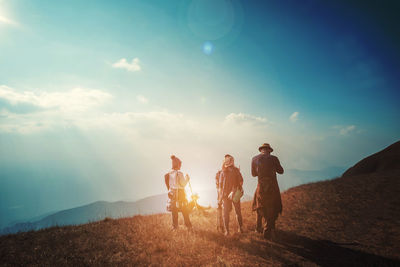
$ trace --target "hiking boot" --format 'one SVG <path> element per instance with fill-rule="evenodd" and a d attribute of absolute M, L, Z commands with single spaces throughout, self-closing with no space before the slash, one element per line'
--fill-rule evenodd
<path fill-rule="evenodd" d="M 270 240 L 271 238 L 271 230 L 269 229 L 264 229 L 263 234 L 264 238 Z"/>
<path fill-rule="evenodd" d="M 277 240 L 276 239 L 276 234 L 275 229 L 272 229 L 270 232 L 270 239 L 273 241 Z"/>
<path fill-rule="evenodd" d="M 261 233 L 262 234 L 263 233 L 263 229 L 261 228 L 256 228 L 255 231 L 257 233 Z"/>

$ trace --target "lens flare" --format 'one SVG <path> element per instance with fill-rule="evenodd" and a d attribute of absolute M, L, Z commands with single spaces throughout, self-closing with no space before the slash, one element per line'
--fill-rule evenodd
<path fill-rule="evenodd" d="M 214 47 L 212 43 L 207 41 L 207 42 L 204 43 L 202 47 L 203 53 L 207 55 L 211 55 L 213 52 L 214 51 Z"/>

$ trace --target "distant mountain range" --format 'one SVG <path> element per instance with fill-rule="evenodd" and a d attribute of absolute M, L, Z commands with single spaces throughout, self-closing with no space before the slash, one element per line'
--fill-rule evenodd
<path fill-rule="evenodd" d="M 151 196 L 134 202 L 122 201 L 113 202 L 99 201 L 86 205 L 70 209 L 68 209 L 37 217 L 26 222 L 22 222 L 3 228 L 0 232 L 0 234 L 8 234 L 33 230 L 37 230 L 54 226 L 75 225 L 102 220 L 106 218 L 115 218 L 130 217 L 136 215 L 144 215 L 162 213 L 166 212 L 167 194 L 161 194 L 159 195 Z M 215 207 L 217 203 L 217 194 L 215 190 L 199 192 L 200 200 L 197 202 L 202 205 L 210 205 Z M 251 196 L 245 195 L 241 200 L 245 201 L 253 200 Z M 205 203 L 202 199 L 212 200 L 208 203 Z"/>
<path fill-rule="evenodd" d="M 42 229 L 54 226 L 74 225 L 97 221 L 107 218 L 117 218 L 128 217 L 136 215 L 146 215 L 166 212 L 166 208 L 167 194 L 151 196 L 134 202 L 128 201 L 119 201 L 115 202 L 99 201 L 86 205 L 60 211 L 49 213 L 24 221 L 13 224 L 0 230 L 0 234 L 7 234 L 26 231 Z M 298 185 L 332 178 L 340 176 L 343 172 L 345 168 L 334 167 L 324 169 L 307 171 L 292 169 L 286 170 L 284 175 L 277 178 L 282 192 L 290 188 Z M 217 205 L 217 196 L 216 189 L 198 192 L 200 197 L 199 204 L 204 205 L 210 205 L 214 207 Z M 242 201 L 248 201 L 252 200 L 252 196 L 245 195 Z"/>
<path fill-rule="evenodd" d="M 340 177 L 346 169 L 342 167 L 331 167 L 318 170 L 307 170 L 289 169 L 284 171 L 286 172 L 282 175 L 278 175 L 278 180 L 279 186 L 281 191 L 284 191 L 290 188 L 303 184 L 325 180 Z"/>
<path fill-rule="evenodd" d="M 120 201 L 114 202 L 98 201 L 87 205 L 55 212 L 46 216 L 40 216 L 36 219 L 38 220 L 32 219 L 28 222 L 17 223 L 1 230 L 0 234 L 6 234 L 32 230 L 37 230 L 53 226 L 74 225 L 101 220 L 107 217 L 114 218 L 128 217 L 140 214 L 152 214 L 165 212 L 165 208 L 167 197 L 166 193 L 149 197 L 133 202 Z"/>

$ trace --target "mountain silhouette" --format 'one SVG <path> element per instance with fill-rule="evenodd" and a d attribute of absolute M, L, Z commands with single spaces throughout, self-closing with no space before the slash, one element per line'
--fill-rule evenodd
<path fill-rule="evenodd" d="M 130 217 L 136 215 L 143 215 L 161 213 L 165 213 L 166 211 L 167 194 L 161 194 L 144 198 L 134 202 L 122 201 L 113 202 L 99 201 L 86 205 L 51 213 L 45 216 L 38 216 L 37 220 L 33 219 L 27 222 L 20 222 L 4 228 L 0 232 L 0 234 L 8 234 L 33 230 L 37 230 L 55 226 L 75 225 L 102 220 L 106 218 L 117 218 Z M 202 205 L 207 205 L 216 206 L 217 198 L 216 190 L 199 191 L 200 198 L 198 202 Z M 248 201 L 253 198 L 248 195 L 243 195 L 243 201 Z M 210 199 L 213 200 L 209 203 L 203 202 L 202 199 Z"/>
<path fill-rule="evenodd" d="M 345 171 L 342 176 L 345 177 L 384 171 L 396 170 L 400 169 L 400 141 L 397 142 L 378 152 L 365 158 L 357 163 L 352 167 Z"/>
<path fill-rule="evenodd" d="M 54 226 L 75 225 L 102 220 L 105 218 L 117 218 L 128 217 L 140 214 L 152 214 L 165 212 L 165 205 L 167 198 L 166 193 L 145 198 L 134 202 L 120 201 L 115 202 L 99 201 L 87 205 L 55 212 L 47 216 L 40 216 L 38 220 L 34 220 L 27 222 L 21 222 L 5 228 L 1 232 L 2 234 L 6 234 L 32 230 L 37 230 Z"/>

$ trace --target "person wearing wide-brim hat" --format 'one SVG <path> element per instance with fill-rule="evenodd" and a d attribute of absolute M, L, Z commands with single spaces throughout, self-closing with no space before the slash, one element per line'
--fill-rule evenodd
<path fill-rule="evenodd" d="M 262 150 L 266 149 L 266 150 L 271 152 L 269 153 L 273 152 L 273 150 L 271 146 L 269 145 L 271 144 L 265 143 L 261 145 L 258 150 L 261 152 Z"/>
<path fill-rule="evenodd" d="M 275 222 L 282 210 L 282 204 L 279 187 L 277 181 L 276 173 L 283 174 L 284 171 L 277 157 L 272 155 L 273 149 L 268 143 L 264 143 L 259 148 L 260 154 L 252 158 L 252 176 L 258 177 L 258 184 L 254 196 L 252 209 L 257 212 L 257 222 L 256 231 L 263 232 L 265 238 L 274 238 L 275 232 Z M 267 223 L 262 230 L 262 218 L 264 218 Z"/>

